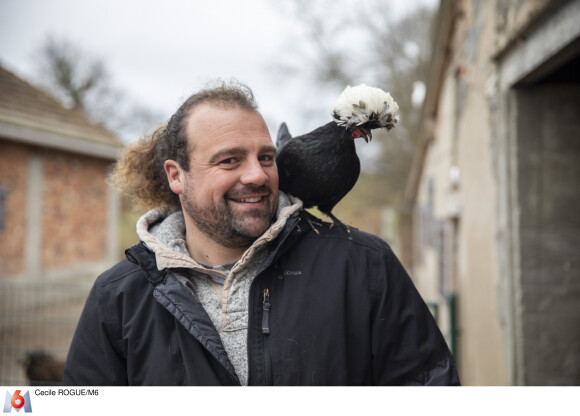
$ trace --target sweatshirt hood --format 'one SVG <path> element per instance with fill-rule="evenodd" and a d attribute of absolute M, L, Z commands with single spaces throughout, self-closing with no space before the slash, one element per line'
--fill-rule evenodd
<path fill-rule="evenodd" d="M 182 210 L 176 211 L 168 207 L 160 207 L 145 213 L 137 222 L 136 228 L 139 238 L 155 253 L 158 270 L 162 270 L 166 268 L 204 268 L 200 264 L 191 258 L 188 252 L 185 239 L 185 221 Z M 234 270 L 242 267 L 252 256 L 258 248 L 274 240 L 281 232 L 289 218 L 296 215 L 303 205 L 301 200 L 280 191 L 277 211 L 275 219 L 271 226 L 250 246 L 235 265 Z"/>

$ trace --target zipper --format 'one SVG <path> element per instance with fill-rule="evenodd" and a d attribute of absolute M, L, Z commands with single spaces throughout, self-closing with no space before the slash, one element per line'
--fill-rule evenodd
<path fill-rule="evenodd" d="M 273 259 L 277 256 L 271 255 L 267 260 L 260 268 L 257 273 L 250 286 L 249 309 L 249 313 L 248 328 L 255 328 L 254 319 L 254 308 L 258 306 L 255 301 L 254 288 L 257 284 L 263 271 L 265 271 L 273 263 Z M 262 336 L 264 343 L 265 359 L 268 364 L 266 376 L 265 384 L 272 383 L 271 378 L 271 369 L 269 343 L 268 337 L 262 330 Z M 252 363 L 254 355 L 251 342 L 252 332 L 248 330 L 248 337 L 247 341 L 248 345 L 248 366 L 249 370 L 248 375 L 248 385 L 252 385 L 253 375 Z M 287 238 L 291 235 L 295 227 L 300 232 L 300 228 L 296 226 L 300 223 L 301 219 L 302 218 L 298 217 L 294 226 L 286 232 L 283 232 L 278 238 L 280 241 L 277 247 L 281 247 L 285 242 Z M 266 314 L 268 317 L 266 326 L 270 331 L 269 324 L 269 310 L 270 305 L 269 300 L 269 289 L 268 292 L 268 313 Z M 261 319 L 264 321 L 264 312 Z M 259 303 L 259 294 L 257 299 Z M 293 218 L 288 220 L 295 220 Z"/>
<path fill-rule="evenodd" d="M 269 324 L 269 313 L 270 309 L 269 296 L 269 289 L 265 289 L 264 292 L 263 308 L 262 321 L 262 333 L 266 335 L 270 333 Z"/>
<path fill-rule="evenodd" d="M 266 288 L 263 293 L 263 303 L 262 324 L 263 344 L 264 352 L 265 380 L 265 385 L 272 385 L 272 371 L 271 366 L 270 343 L 270 339 L 269 314 L 271 305 L 270 302 L 270 295 L 269 290 L 270 289 Z"/>

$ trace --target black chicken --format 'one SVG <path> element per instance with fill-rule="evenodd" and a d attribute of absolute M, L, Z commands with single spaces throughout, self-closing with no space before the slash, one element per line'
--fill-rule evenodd
<path fill-rule="evenodd" d="M 380 89 L 367 86 L 363 84 L 355 87 L 348 86 L 339 97 L 332 110 L 333 121 L 306 134 L 292 138 L 284 122 L 278 131 L 276 160 L 280 181 L 279 186 L 281 190 L 302 200 L 305 208 L 317 207 L 323 213 L 329 216 L 333 221 L 331 226 L 340 225 L 348 232 L 350 228 L 331 213 L 337 203 L 353 188 L 360 174 L 360 162 L 355 149 L 354 139 L 362 137 L 367 143 L 372 139 L 371 129 L 381 128 L 392 129 L 398 121 L 398 105 L 389 94 Z M 310 220 L 309 221 L 314 231 L 318 232 Z"/>

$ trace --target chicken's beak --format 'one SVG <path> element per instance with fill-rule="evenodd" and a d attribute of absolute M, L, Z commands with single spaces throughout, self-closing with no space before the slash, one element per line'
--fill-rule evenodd
<path fill-rule="evenodd" d="M 370 143 L 368 142 L 372 141 L 372 133 L 369 129 L 369 131 L 364 130 L 362 137 L 363 137 L 366 143 Z"/>
<path fill-rule="evenodd" d="M 357 138 L 361 138 L 361 137 L 366 141 L 364 142 L 369 143 L 372 139 L 372 135 L 371 131 L 361 127 L 362 128 L 358 128 L 352 132 L 352 137 L 356 139 Z"/>

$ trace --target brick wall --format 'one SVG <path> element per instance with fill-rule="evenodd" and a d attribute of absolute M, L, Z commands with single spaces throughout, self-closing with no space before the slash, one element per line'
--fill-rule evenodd
<path fill-rule="evenodd" d="M 0 232 L 0 278 L 12 277 L 29 273 L 34 274 L 106 260 L 109 226 L 108 187 L 106 181 L 109 161 L 56 150 L 41 149 L 2 140 L 0 144 L 0 186 L 5 194 L 4 227 Z M 30 209 L 30 204 L 37 204 L 36 209 Z M 32 261 L 39 266 L 26 265 Z M 38 277 L 31 276 L 32 281 Z"/>
<path fill-rule="evenodd" d="M 0 186 L 5 191 L 4 226 L 0 231 L 0 278 L 9 275 L 22 273 L 24 269 L 24 257 L 26 217 L 26 195 L 28 148 L 0 140 Z"/>
<path fill-rule="evenodd" d="M 44 156 L 43 202 L 42 219 L 42 264 L 45 269 L 70 266 L 81 263 L 101 260 L 105 257 L 107 238 L 107 191 L 106 178 L 108 162 L 93 158 L 56 151 L 48 151 Z"/>

